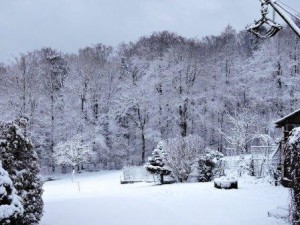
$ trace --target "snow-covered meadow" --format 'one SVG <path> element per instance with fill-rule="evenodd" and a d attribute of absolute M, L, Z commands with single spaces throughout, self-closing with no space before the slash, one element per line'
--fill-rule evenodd
<path fill-rule="evenodd" d="M 229 190 L 223 190 L 215 189 L 212 182 L 204 183 L 193 183 L 162 185 L 156 185 L 152 183 L 141 183 L 121 185 L 120 182 L 121 171 L 106 171 L 108 172 L 89 173 L 85 173 L 77 175 L 73 184 L 70 175 L 61 176 L 59 180 L 45 182 L 44 187 L 45 192 L 43 196 L 45 203 L 44 214 L 41 225 L 138 225 L 197 225 L 201 224 L 210 225 L 283 225 L 288 224 L 281 220 L 268 217 L 268 211 L 272 211 L 279 206 L 287 207 L 289 200 L 289 194 L 288 189 L 273 186 L 265 182 L 258 182 L 254 179 L 239 181 L 239 189 Z"/>

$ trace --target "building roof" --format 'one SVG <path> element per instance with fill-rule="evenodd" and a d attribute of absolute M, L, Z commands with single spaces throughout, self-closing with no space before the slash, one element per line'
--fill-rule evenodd
<path fill-rule="evenodd" d="M 275 120 L 275 124 L 279 127 L 282 126 L 286 124 L 300 124 L 300 109 L 297 109 L 297 110 L 280 119 L 276 121 Z"/>

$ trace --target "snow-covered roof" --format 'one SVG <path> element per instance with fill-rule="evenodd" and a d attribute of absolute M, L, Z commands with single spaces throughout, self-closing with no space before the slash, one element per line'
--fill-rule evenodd
<path fill-rule="evenodd" d="M 300 116 L 300 109 L 297 109 L 297 110 L 280 119 L 276 121 L 275 120 L 275 124 L 280 125 L 284 123 L 289 119 L 299 114 Z M 300 124 L 300 121 L 299 122 Z"/>

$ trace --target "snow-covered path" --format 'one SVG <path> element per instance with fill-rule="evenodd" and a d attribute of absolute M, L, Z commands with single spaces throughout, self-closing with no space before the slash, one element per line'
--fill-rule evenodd
<path fill-rule="evenodd" d="M 80 184 L 80 191 L 78 191 L 78 186 L 77 182 L 71 183 L 70 177 L 65 177 L 60 180 L 45 183 L 44 188 L 45 213 L 41 225 L 148 225 L 152 224 L 161 225 L 222 225 L 265 225 L 286 224 L 282 221 L 267 217 L 267 211 L 271 210 L 279 206 L 286 206 L 288 203 L 288 190 L 281 187 L 276 187 L 265 184 L 256 184 L 242 183 L 239 190 L 220 190 L 213 188 L 213 183 L 194 183 L 188 184 L 156 185 L 145 183 L 120 185 L 120 179 L 121 171 L 113 172 L 89 173 L 79 175 L 76 179 Z"/>

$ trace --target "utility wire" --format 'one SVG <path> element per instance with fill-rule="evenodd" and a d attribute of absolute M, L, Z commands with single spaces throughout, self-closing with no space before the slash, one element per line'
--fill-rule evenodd
<path fill-rule="evenodd" d="M 290 6 L 279 0 L 277 1 L 279 2 L 283 5 L 287 7 L 295 12 L 300 15 L 300 12 L 294 9 Z"/>
<path fill-rule="evenodd" d="M 294 14 L 289 11 L 281 5 L 277 3 L 277 5 L 290 15 L 295 18 L 299 20 L 300 22 L 300 18 Z M 281 3 L 283 2 L 279 1 L 277 1 Z M 296 10 L 293 11 L 298 12 Z"/>

